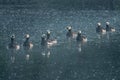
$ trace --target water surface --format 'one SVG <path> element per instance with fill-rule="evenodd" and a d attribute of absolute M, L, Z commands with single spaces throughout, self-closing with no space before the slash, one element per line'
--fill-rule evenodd
<path fill-rule="evenodd" d="M 55 80 L 108 80 L 119 80 L 120 68 L 120 34 L 120 25 L 119 21 L 120 11 L 113 11 L 101 10 L 97 11 L 89 10 L 91 11 L 79 10 L 65 10 L 45 9 L 0 9 L 0 64 L 0 80 Z M 66 32 L 65 27 L 69 25 L 70 25 L 72 26 L 74 31 L 76 31 L 81 30 L 83 34 L 87 36 L 88 40 L 87 44 L 83 44 L 80 46 L 78 45 L 75 40 L 68 41 L 66 38 Z M 99 39 L 95 31 L 96 25 L 99 22 L 101 22 L 103 27 L 105 27 L 105 22 L 108 21 L 116 28 L 116 32 L 112 33 L 108 33 L 107 35 L 104 35 L 100 38 Z M 58 43 L 58 44 L 49 48 L 41 46 L 40 44 L 41 38 L 42 33 L 45 33 L 47 29 L 51 30 L 51 34 L 53 38 L 57 37 Z M 17 51 L 9 49 L 11 50 L 6 49 L 6 47 L 9 43 L 11 34 L 15 34 L 16 36 L 16 40 L 21 47 L 21 49 Z M 24 35 L 27 33 L 31 35 L 30 39 L 33 43 L 34 45 L 33 49 L 29 50 L 27 50 L 22 47 L 24 39 Z M 29 55 L 29 58 L 25 56 Z"/>

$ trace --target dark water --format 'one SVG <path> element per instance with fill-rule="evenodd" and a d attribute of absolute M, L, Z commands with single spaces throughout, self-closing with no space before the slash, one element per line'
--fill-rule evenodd
<path fill-rule="evenodd" d="M 11 7 L 15 7 L 13 8 L 17 7 L 22 8 L 20 7 L 25 7 L 29 8 L 27 7 L 34 8 L 42 8 L 40 7 L 44 8 L 48 8 L 61 9 L 71 9 L 71 8 L 83 10 L 107 10 L 105 9 L 110 10 L 120 10 L 120 0 L 0 0 L 0 8 L 6 6 L 4 7 L 8 6 L 9 8 Z"/>
<path fill-rule="evenodd" d="M 44 10 L 36 9 L 0 9 L 0 80 L 120 80 L 119 73 L 120 75 L 120 31 L 120 17 L 120 11 L 107 11 L 103 10 L 99 11 L 88 11 L 80 10 L 82 11 L 72 10 L 68 10 L 70 11 L 65 10 L 59 11 L 61 10 L 48 9 Z M 88 37 L 88 41 L 86 44 L 82 44 L 80 48 L 75 40 L 69 41 L 66 38 L 66 32 L 65 27 L 69 25 L 73 26 L 73 30 L 76 31 L 81 30 L 83 34 L 84 34 Z M 96 23 L 100 21 L 105 28 L 105 23 L 106 21 L 110 21 L 111 25 L 115 26 L 116 30 L 116 32 L 112 33 L 107 33 L 109 34 L 103 36 L 99 39 L 95 31 Z M 52 38 L 56 37 L 58 41 L 58 44 L 49 48 L 40 46 L 41 36 L 43 32 L 44 34 L 47 29 L 50 29 L 52 33 Z M 13 32 L 16 36 L 16 40 L 21 47 L 18 51 L 14 50 L 10 50 L 6 49 L 6 47 L 10 41 L 10 37 Z M 29 50 L 25 50 L 22 46 L 24 39 L 24 35 L 28 32 L 31 36 L 30 40 L 32 41 L 34 45 L 33 49 Z M 26 55 L 29 55 L 29 58 L 26 57 Z"/>

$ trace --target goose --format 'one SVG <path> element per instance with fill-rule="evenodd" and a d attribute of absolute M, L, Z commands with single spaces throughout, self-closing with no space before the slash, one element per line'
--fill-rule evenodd
<path fill-rule="evenodd" d="M 47 36 L 46 40 L 47 38 L 47 44 L 50 45 L 57 44 L 57 39 L 51 39 L 50 36 L 51 33 L 50 30 L 47 30 L 46 38 Z"/>
<path fill-rule="evenodd" d="M 77 37 L 77 33 L 72 31 L 72 27 L 71 26 L 67 26 L 66 30 L 67 28 L 67 35 L 66 33 L 67 38 L 76 38 Z"/>
<path fill-rule="evenodd" d="M 8 45 L 9 50 L 10 49 L 14 49 L 19 50 L 20 48 L 20 44 L 19 46 L 15 40 L 15 36 L 14 33 L 11 37 L 11 41 Z"/>
<path fill-rule="evenodd" d="M 79 30 L 76 38 L 77 42 L 87 42 L 87 37 L 81 34 L 81 30 L 80 32 Z"/>
<path fill-rule="evenodd" d="M 98 24 L 97 22 L 96 32 L 99 33 L 105 34 L 106 32 L 106 30 L 102 27 L 100 21 Z"/>
<path fill-rule="evenodd" d="M 26 39 L 23 44 L 24 47 L 32 48 L 33 46 L 32 42 L 29 41 L 30 37 L 29 33 L 28 35 L 27 33 L 25 36 Z"/>
<path fill-rule="evenodd" d="M 115 28 L 110 26 L 110 23 L 108 22 L 106 22 L 106 31 L 109 32 L 115 32 Z"/>

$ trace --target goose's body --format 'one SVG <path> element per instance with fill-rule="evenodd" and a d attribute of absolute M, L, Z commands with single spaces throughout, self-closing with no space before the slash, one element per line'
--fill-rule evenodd
<path fill-rule="evenodd" d="M 57 39 L 50 39 L 52 40 L 48 40 L 47 43 L 48 45 L 52 45 L 57 44 Z"/>
<path fill-rule="evenodd" d="M 52 45 L 57 44 L 57 39 L 51 39 L 50 36 L 51 33 L 50 30 L 47 30 L 47 34 L 46 35 L 47 39 L 47 43 L 48 45 Z"/>
<path fill-rule="evenodd" d="M 68 38 L 76 38 L 77 37 L 77 33 L 70 31 L 68 31 L 66 35 Z"/>
<path fill-rule="evenodd" d="M 18 44 L 14 43 L 10 43 L 8 46 L 9 49 L 14 49 L 19 50 L 20 48 L 20 46 Z"/>

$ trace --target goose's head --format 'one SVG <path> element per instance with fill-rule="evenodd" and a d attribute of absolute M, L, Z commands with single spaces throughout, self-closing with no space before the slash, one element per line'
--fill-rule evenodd
<path fill-rule="evenodd" d="M 15 35 L 13 35 L 15 34 L 11 35 L 11 41 L 13 44 L 15 37 Z"/>
<path fill-rule="evenodd" d="M 46 38 L 46 35 L 44 34 L 42 34 L 41 38 L 44 39 Z"/>
<path fill-rule="evenodd" d="M 31 35 L 27 34 L 25 36 L 26 39 L 30 38 L 30 36 Z"/>
<path fill-rule="evenodd" d="M 81 31 L 79 29 L 78 34 L 81 34 Z"/>
<path fill-rule="evenodd" d="M 111 23 L 107 22 L 106 21 L 106 25 L 109 25 Z"/>
<path fill-rule="evenodd" d="M 77 36 L 81 36 L 81 30 L 79 30 L 77 34 Z"/>
<path fill-rule="evenodd" d="M 99 22 L 96 24 L 99 26 L 101 26 L 101 23 Z"/>
<path fill-rule="evenodd" d="M 50 34 L 51 33 L 50 30 L 47 30 L 47 34 Z"/>
<path fill-rule="evenodd" d="M 13 35 L 15 34 L 11 35 L 11 39 L 15 39 L 15 35 Z"/>
<path fill-rule="evenodd" d="M 67 30 L 70 31 L 72 30 L 72 27 L 71 26 L 67 26 Z"/>

